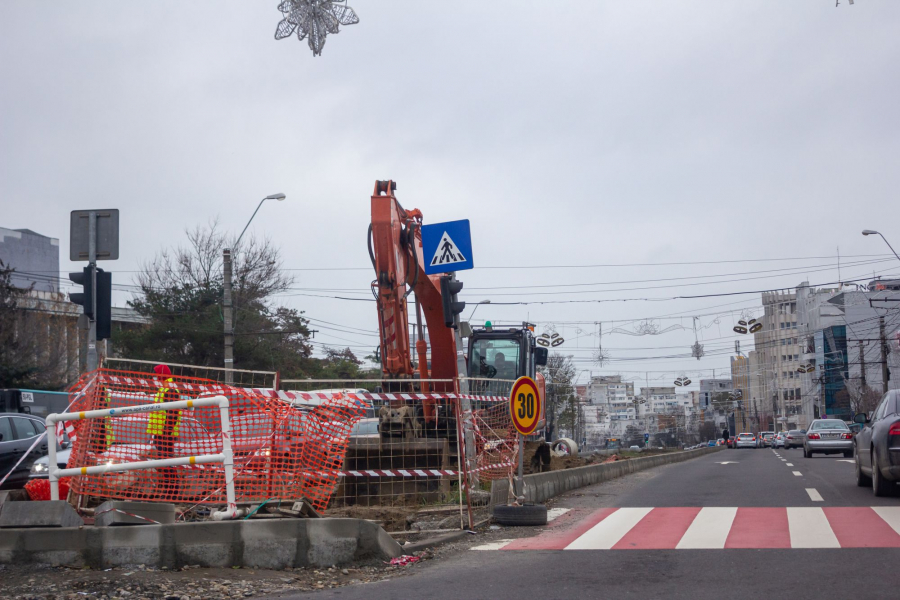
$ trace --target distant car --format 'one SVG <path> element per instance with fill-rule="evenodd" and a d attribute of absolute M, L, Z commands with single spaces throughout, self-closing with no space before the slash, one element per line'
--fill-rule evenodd
<path fill-rule="evenodd" d="M 725 444 L 725 439 L 723 438 L 719 438 L 716 442 L 716 446 L 724 446 Z"/>
<path fill-rule="evenodd" d="M 857 484 L 862 487 L 871 484 L 875 496 L 884 496 L 889 494 L 900 480 L 900 391 L 892 390 L 886 394 L 870 418 L 863 414 L 857 415 L 855 421 L 864 425 L 863 429 L 856 435 L 853 441 L 856 451 L 856 472 Z"/>
<path fill-rule="evenodd" d="M 772 447 L 775 448 L 780 448 L 778 447 L 784 448 L 785 442 L 785 432 L 780 432 L 776 433 L 772 440 Z"/>
<path fill-rule="evenodd" d="M 805 430 L 789 430 L 784 435 L 784 449 L 790 449 L 794 447 L 801 446 L 805 438 Z"/>
<path fill-rule="evenodd" d="M 852 457 L 854 452 L 854 439 L 846 423 L 838 419 L 817 419 L 812 421 L 808 430 L 804 444 L 804 458 L 810 458 L 815 453 L 829 454 L 842 453 L 847 458 Z"/>
<path fill-rule="evenodd" d="M 641 450 L 641 448 L 640 447 L 636 445 L 633 445 L 629 447 L 630 452 L 631 451 L 635 451 L 640 452 Z"/>
<path fill-rule="evenodd" d="M 758 437 L 759 448 L 771 447 L 775 432 L 761 432 Z"/>
<path fill-rule="evenodd" d="M 30 471 L 33 463 L 47 452 L 47 442 L 44 438 L 23 460 L 23 456 L 35 442 L 35 438 L 46 432 L 46 426 L 44 420 L 29 414 L 17 413 L 0 413 L 0 479 L 12 472 L 3 484 L 1 489 L 14 489 L 22 487 L 28 480 Z"/>
<path fill-rule="evenodd" d="M 751 433 L 741 433 L 735 438 L 735 448 L 756 448 L 756 436 Z"/>
<path fill-rule="evenodd" d="M 707 442 L 707 446 L 709 447 L 713 447 L 717 445 L 715 440 L 710 440 Z"/>

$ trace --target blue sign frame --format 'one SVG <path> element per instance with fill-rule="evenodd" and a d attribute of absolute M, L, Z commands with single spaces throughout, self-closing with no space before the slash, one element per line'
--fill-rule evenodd
<path fill-rule="evenodd" d="M 470 223 L 467 219 L 463 220 L 425 225 L 421 226 L 424 265 L 426 274 L 438 274 L 473 269 L 474 265 L 470 227 Z"/>

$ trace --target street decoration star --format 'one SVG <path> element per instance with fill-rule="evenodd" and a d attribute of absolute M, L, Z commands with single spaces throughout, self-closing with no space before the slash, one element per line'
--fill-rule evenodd
<path fill-rule="evenodd" d="M 278 40 L 291 36 L 295 31 L 299 40 L 308 39 L 309 46 L 315 56 L 321 55 L 328 34 L 338 34 L 340 25 L 350 25 L 358 23 L 359 19 L 353 9 L 346 4 L 347 0 L 283 0 L 277 7 L 285 17 L 278 23 L 274 39 Z"/>

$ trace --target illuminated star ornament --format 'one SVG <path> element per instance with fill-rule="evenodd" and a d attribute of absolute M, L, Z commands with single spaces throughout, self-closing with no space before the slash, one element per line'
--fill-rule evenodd
<path fill-rule="evenodd" d="M 277 6 L 284 16 L 283 20 L 279 22 L 274 38 L 278 40 L 288 37 L 293 34 L 295 30 L 299 41 L 308 38 L 309 46 L 315 56 L 321 55 L 328 34 L 338 34 L 340 25 L 350 25 L 358 23 L 359 19 L 353 9 L 345 4 L 347 0 L 284 0 Z"/>

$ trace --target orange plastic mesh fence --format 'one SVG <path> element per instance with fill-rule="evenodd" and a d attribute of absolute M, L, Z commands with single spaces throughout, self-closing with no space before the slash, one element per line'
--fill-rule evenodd
<path fill-rule="evenodd" d="M 512 424 L 507 403 L 503 402 L 476 402 L 480 407 L 473 410 L 475 438 L 477 454 L 475 462 L 479 478 L 488 481 L 508 478 L 517 464 L 518 442 L 517 432 Z"/>
<path fill-rule="evenodd" d="M 84 375 L 69 391 L 74 403 L 69 412 L 115 408 L 223 395 L 229 399 L 229 417 L 234 457 L 234 480 L 237 502 L 258 502 L 269 498 L 306 499 L 319 511 L 326 508 L 338 485 L 339 473 L 352 429 L 364 413 L 359 402 L 339 393 L 313 406 L 298 406 L 258 389 L 225 386 L 208 379 L 101 369 Z M 212 406 L 73 421 L 65 424 L 73 445 L 68 467 L 77 467 L 221 453 L 222 431 L 219 407 Z M 224 468 L 221 463 L 156 468 L 72 477 L 71 486 L 74 493 L 102 500 L 114 499 L 218 505 L 225 502 Z"/>

